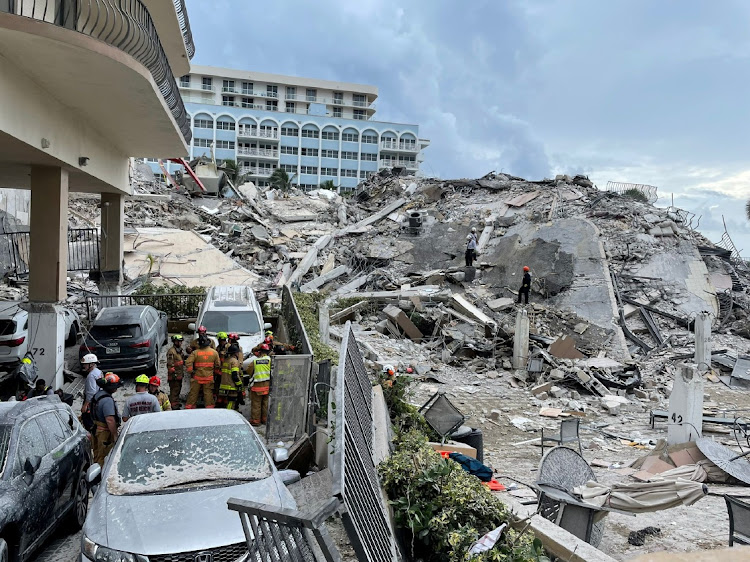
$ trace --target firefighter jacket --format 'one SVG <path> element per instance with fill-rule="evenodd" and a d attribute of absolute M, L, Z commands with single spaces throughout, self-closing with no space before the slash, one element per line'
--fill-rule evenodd
<path fill-rule="evenodd" d="M 185 360 L 188 355 L 185 349 L 183 348 L 178 349 L 173 346 L 167 352 L 167 362 L 168 380 L 182 380 L 185 373 Z"/>
<path fill-rule="evenodd" d="M 251 391 L 262 394 L 266 394 L 269 393 L 271 372 L 271 357 L 267 355 L 255 357 L 254 364 L 254 377 Z"/>
<path fill-rule="evenodd" d="M 200 349 L 199 342 L 199 337 L 197 336 L 193 338 L 188 346 L 188 351 L 191 352 Z M 216 349 L 216 342 L 210 337 L 208 337 L 209 343 L 209 347 L 212 349 Z"/>
<path fill-rule="evenodd" d="M 164 391 L 158 390 L 154 395 L 157 399 L 160 405 L 162 411 L 172 411 L 171 404 L 168 396 Z"/>
<path fill-rule="evenodd" d="M 205 347 L 193 351 L 186 361 L 187 372 L 191 375 L 194 380 L 200 384 L 207 384 L 213 382 L 214 374 L 220 374 L 221 364 L 217 351 L 209 347 Z"/>
<path fill-rule="evenodd" d="M 227 356 L 222 363 L 222 373 L 220 386 L 220 390 L 229 390 L 233 391 L 240 387 L 241 387 L 240 362 L 236 356 Z"/>

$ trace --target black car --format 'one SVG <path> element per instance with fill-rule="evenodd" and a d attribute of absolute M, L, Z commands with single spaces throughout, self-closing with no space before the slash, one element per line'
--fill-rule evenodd
<path fill-rule="evenodd" d="M 27 561 L 51 533 L 61 524 L 68 521 L 77 529 L 82 527 L 87 516 L 89 488 L 87 470 L 92 461 L 91 448 L 87 433 L 79 423 L 71 408 L 55 395 L 0 403 L 0 542 L 0 561 Z"/>
<path fill-rule="evenodd" d="M 79 350 L 79 359 L 89 353 L 95 353 L 99 361 L 99 368 L 105 373 L 109 371 L 120 373 L 127 371 L 155 375 L 158 367 L 159 348 L 168 343 L 167 314 L 147 305 L 134 305 L 130 306 L 112 307 L 103 308 L 96 317 Z"/>

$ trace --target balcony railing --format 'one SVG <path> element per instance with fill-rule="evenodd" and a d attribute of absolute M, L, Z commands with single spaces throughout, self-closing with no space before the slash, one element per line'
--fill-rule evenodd
<path fill-rule="evenodd" d="M 368 105 L 368 103 L 369 102 L 365 101 L 354 100 L 352 103 L 353 106 L 358 107 L 367 107 Z"/>
<path fill-rule="evenodd" d="M 183 38 L 189 60 L 193 58 L 195 51 L 190 24 L 184 0 L 173 0 Z"/>
<path fill-rule="evenodd" d="M 272 169 L 260 167 L 242 166 L 239 168 L 242 174 L 246 174 L 251 176 L 264 177 L 270 177 L 273 171 Z"/>
<path fill-rule="evenodd" d="M 156 28 L 147 9 L 140 0 L 125 0 L 118 2 L 107 0 L 73 0 L 65 2 L 53 2 L 49 0 L 15 0 L 10 2 L 0 2 L 0 12 L 41 21 L 90 36 L 128 54 L 149 70 L 185 140 L 189 143 L 192 137 L 189 120 L 175 79 L 160 41 Z"/>
<path fill-rule="evenodd" d="M 214 89 L 213 85 L 207 84 L 201 84 L 201 89 L 207 91 L 214 91 Z"/>
<path fill-rule="evenodd" d="M 381 149 L 402 151 L 413 152 L 417 152 L 418 150 L 416 143 L 408 143 L 398 142 L 394 140 L 382 140 L 381 143 Z"/>
<path fill-rule="evenodd" d="M 409 169 L 418 169 L 418 163 L 414 162 L 402 160 L 379 160 L 379 167 L 403 167 Z"/>
<path fill-rule="evenodd" d="M 240 126 L 237 133 L 238 137 L 266 138 L 273 139 L 279 139 L 279 134 L 278 130 L 259 130 L 253 127 L 246 127 Z"/>
<path fill-rule="evenodd" d="M 238 89 L 235 87 L 222 86 L 222 93 L 239 93 Z"/>
<path fill-rule="evenodd" d="M 267 158 L 271 158 L 278 159 L 280 153 L 276 150 L 267 149 L 251 148 L 245 148 L 241 147 L 237 149 L 237 154 L 240 156 L 256 157 Z"/>

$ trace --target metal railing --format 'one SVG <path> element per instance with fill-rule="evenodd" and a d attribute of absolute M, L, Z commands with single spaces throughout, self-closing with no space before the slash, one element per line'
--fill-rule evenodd
<path fill-rule="evenodd" d="M 67 271 L 81 271 L 100 270 L 100 242 L 98 229 L 94 228 L 68 229 L 67 239 L 68 255 Z M 30 240 L 30 231 L 19 231 L 0 234 L 0 245 L 10 260 L 10 272 L 17 276 L 29 275 L 31 245 Z"/>
<path fill-rule="evenodd" d="M 195 53 L 195 46 L 193 40 L 190 24 L 184 0 L 173 0 L 184 42 L 188 56 L 188 59 L 192 59 Z"/>
<path fill-rule="evenodd" d="M 238 512 L 245 536 L 249 554 L 247 559 L 252 561 L 291 562 L 339 562 L 341 557 L 328 532 L 325 521 L 334 515 L 339 506 L 338 500 L 332 499 L 319 505 L 315 511 L 301 512 L 293 509 L 279 508 L 242 499 L 230 498 L 227 503 L 228 509 Z"/>
<path fill-rule="evenodd" d="M 621 195 L 625 194 L 628 192 L 638 192 L 645 196 L 649 203 L 653 204 L 658 200 L 657 187 L 649 185 L 608 181 L 606 187 L 606 191 L 617 193 Z"/>
<path fill-rule="evenodd" d="M 238 136 L 264 138 L 277 139 L 279 138 L 279 134 L 278 130 L 260 130 L 254 127 L 239 126 L 237 134 Z"/>
<path fill-rule="evenodd" d="M 272 364 L 271 387 L 269 396 L 268 413 L 265 436 L 267 443 L 275 443 L 281 441 L 287 441 L 296 442 L 308 429 L 310 398 L 312 387 L 312 355 L 295 354 L 293 355 L 276 355 L 273 359 Z"/>
<path fill-rule="evenodd" d="M 84 292 L 87 319 L 91 321 L 102 308 L 112 306 L 145 305 L 151 306 L 166 313 L 170 320 L 181 320 L 197 318 L 200 307 L 205 297 L 205 293 L 167 294 L 135 295 L 102 295 Z"/>
<path fill-rule="evenodd" d="M 380 167 L 402 167 L 410 169 L 415 169 L 419 167 L 416 162 L 407 161 L 403 160 L 380 160 L 379 163 Z"/>
<path fill-rule="evenodd" d="M 253 156 L 257 157 L 278 158 L 280 153 L 276 150 L 265 149 L 251 148 L 237 148 L 237 154 L 241 156 Z"/>
<path fill-rule="evenodd" d="M 222 86 L 222 93 L 239 93 L 237 88 L 234 87 Z"/>
<path fill-rule="evenodd" d="M 335 389 L 335 431 L 329 444 L 333 490 L 333 494 L 343 502 L 344 508 L 342 518 L 347 534 L 359 560 L 371 562 L 392 562 L 398 559 L 398 549 L 386 506 L 381 493 L 380 482 L 373 455 L 373 435 L 374 429 L 372 384 L 368 375 L 350 323 L 346 323 L 341 347 Z"/>
<path fill-rule="evenodd" d="M 273 170 L 268 168 L 244 166 L 241 167 L 242 173 L 253 176 L 264 177 L 271 177 Z"/>
<path fill-rule="evenodd" d="M 400 142 L 389 140 L 381 140 L 381 148 L 384 149 L 396 150 L 407 151 L 417 151 L 418 149 L 415 143 L 408 143 Z"/>
<path fill-rule="evenodd" d="M 214 91 L 214 89 L 213 85 L 205 84 L 201 84 L 201 89 L 205 91 Z"/>
<path fill-rule="evenodd" d="M 105 0 L 70 0 L 63 2 L 52 0 L 7 0 L 0 3 L 0 11 L 54 25 L 95 38 L 131 56 L 149 70 L 185 139 L 189 144 L 191 137 L 190 122 L 174 76 L 160 41 L 156 28 L 147 9 L 140 0 L 120 0 L 116 2 Z"/>

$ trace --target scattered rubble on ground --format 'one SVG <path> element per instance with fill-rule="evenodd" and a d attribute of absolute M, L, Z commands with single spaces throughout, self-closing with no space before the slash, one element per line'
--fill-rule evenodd
<path fill-rule="evenodd" d="M 318 318 L 313 343 L 338 347 L 345 321 L 351 321 L 366 360 L 376 370 L 389 363 L 418 380 L 413 400 L 418 405 L 437 391 L 448 393 L 473 424 L 484 429 L 487 457 L 497 472 L 533 470 L 538 461 L 538 428 L 558 429 L 561 418 L 580 417 L 586 458 L 607 457 L 596 466 L 611 476 L 656 443 L 665 426 L 649 427 L 649 411 L 666 408 L 678 364 L 694 361 L 695 343 L 692 324 L 703 310 L 712 318 L 712 353 L 704 404 L 705 416 L 750 407 L 743 385 L 750 381 L 750 323 L 748 319 L 750 271 L 726 236 L 719 247 L 694 230 L 694 217 L 683 209 L 653 207 L 647 196 L 601 191 L 582 175 L 534 182 L 495 172 L 476 180 L 441 180 L 395 176 L 387 169 L 365 181 L 347 198 L 328 190 L 284 194 L 249 184 L 238 186 L 239 198 L 194 198 L 143 178 L 126 202 L 126 229 L 171 228 L 191 231 L 253 275 L 256 291 L 273 303 L 284 283 L 316 297 L 305 301 L 319 310 L 302 311 L 308 322 Z M 98 197 L 75 193 L 71 198 L 70 226 L 98 226 Z M 516 317 L 524 310 L 530 325 L 528 350 L 521 369 L 513 369 Z M 478 258 L 473 267 L 464 267 L 465 238 L 473 226 L 478 230 Z M 516 303 L 524 264 L 532 268 L 530 305 Z M 162 249 L 148 249 L 157 262 L 187 260 L 183 253 L 170 251 L 168 239 Z M 79 286 L 95 292 L 95 284 L 85 279 L 71 281 L 71 304 L 81 303 Z M 637 523 L 618 522 L 625 530 L 621 543 L 607 547 L 613 552 L 628 552 L 627 536 Z M 662 528 L 660 540 L 669 542 L 670 530 Z M 715 428 L 730 443 L 729 429 Z"/>

